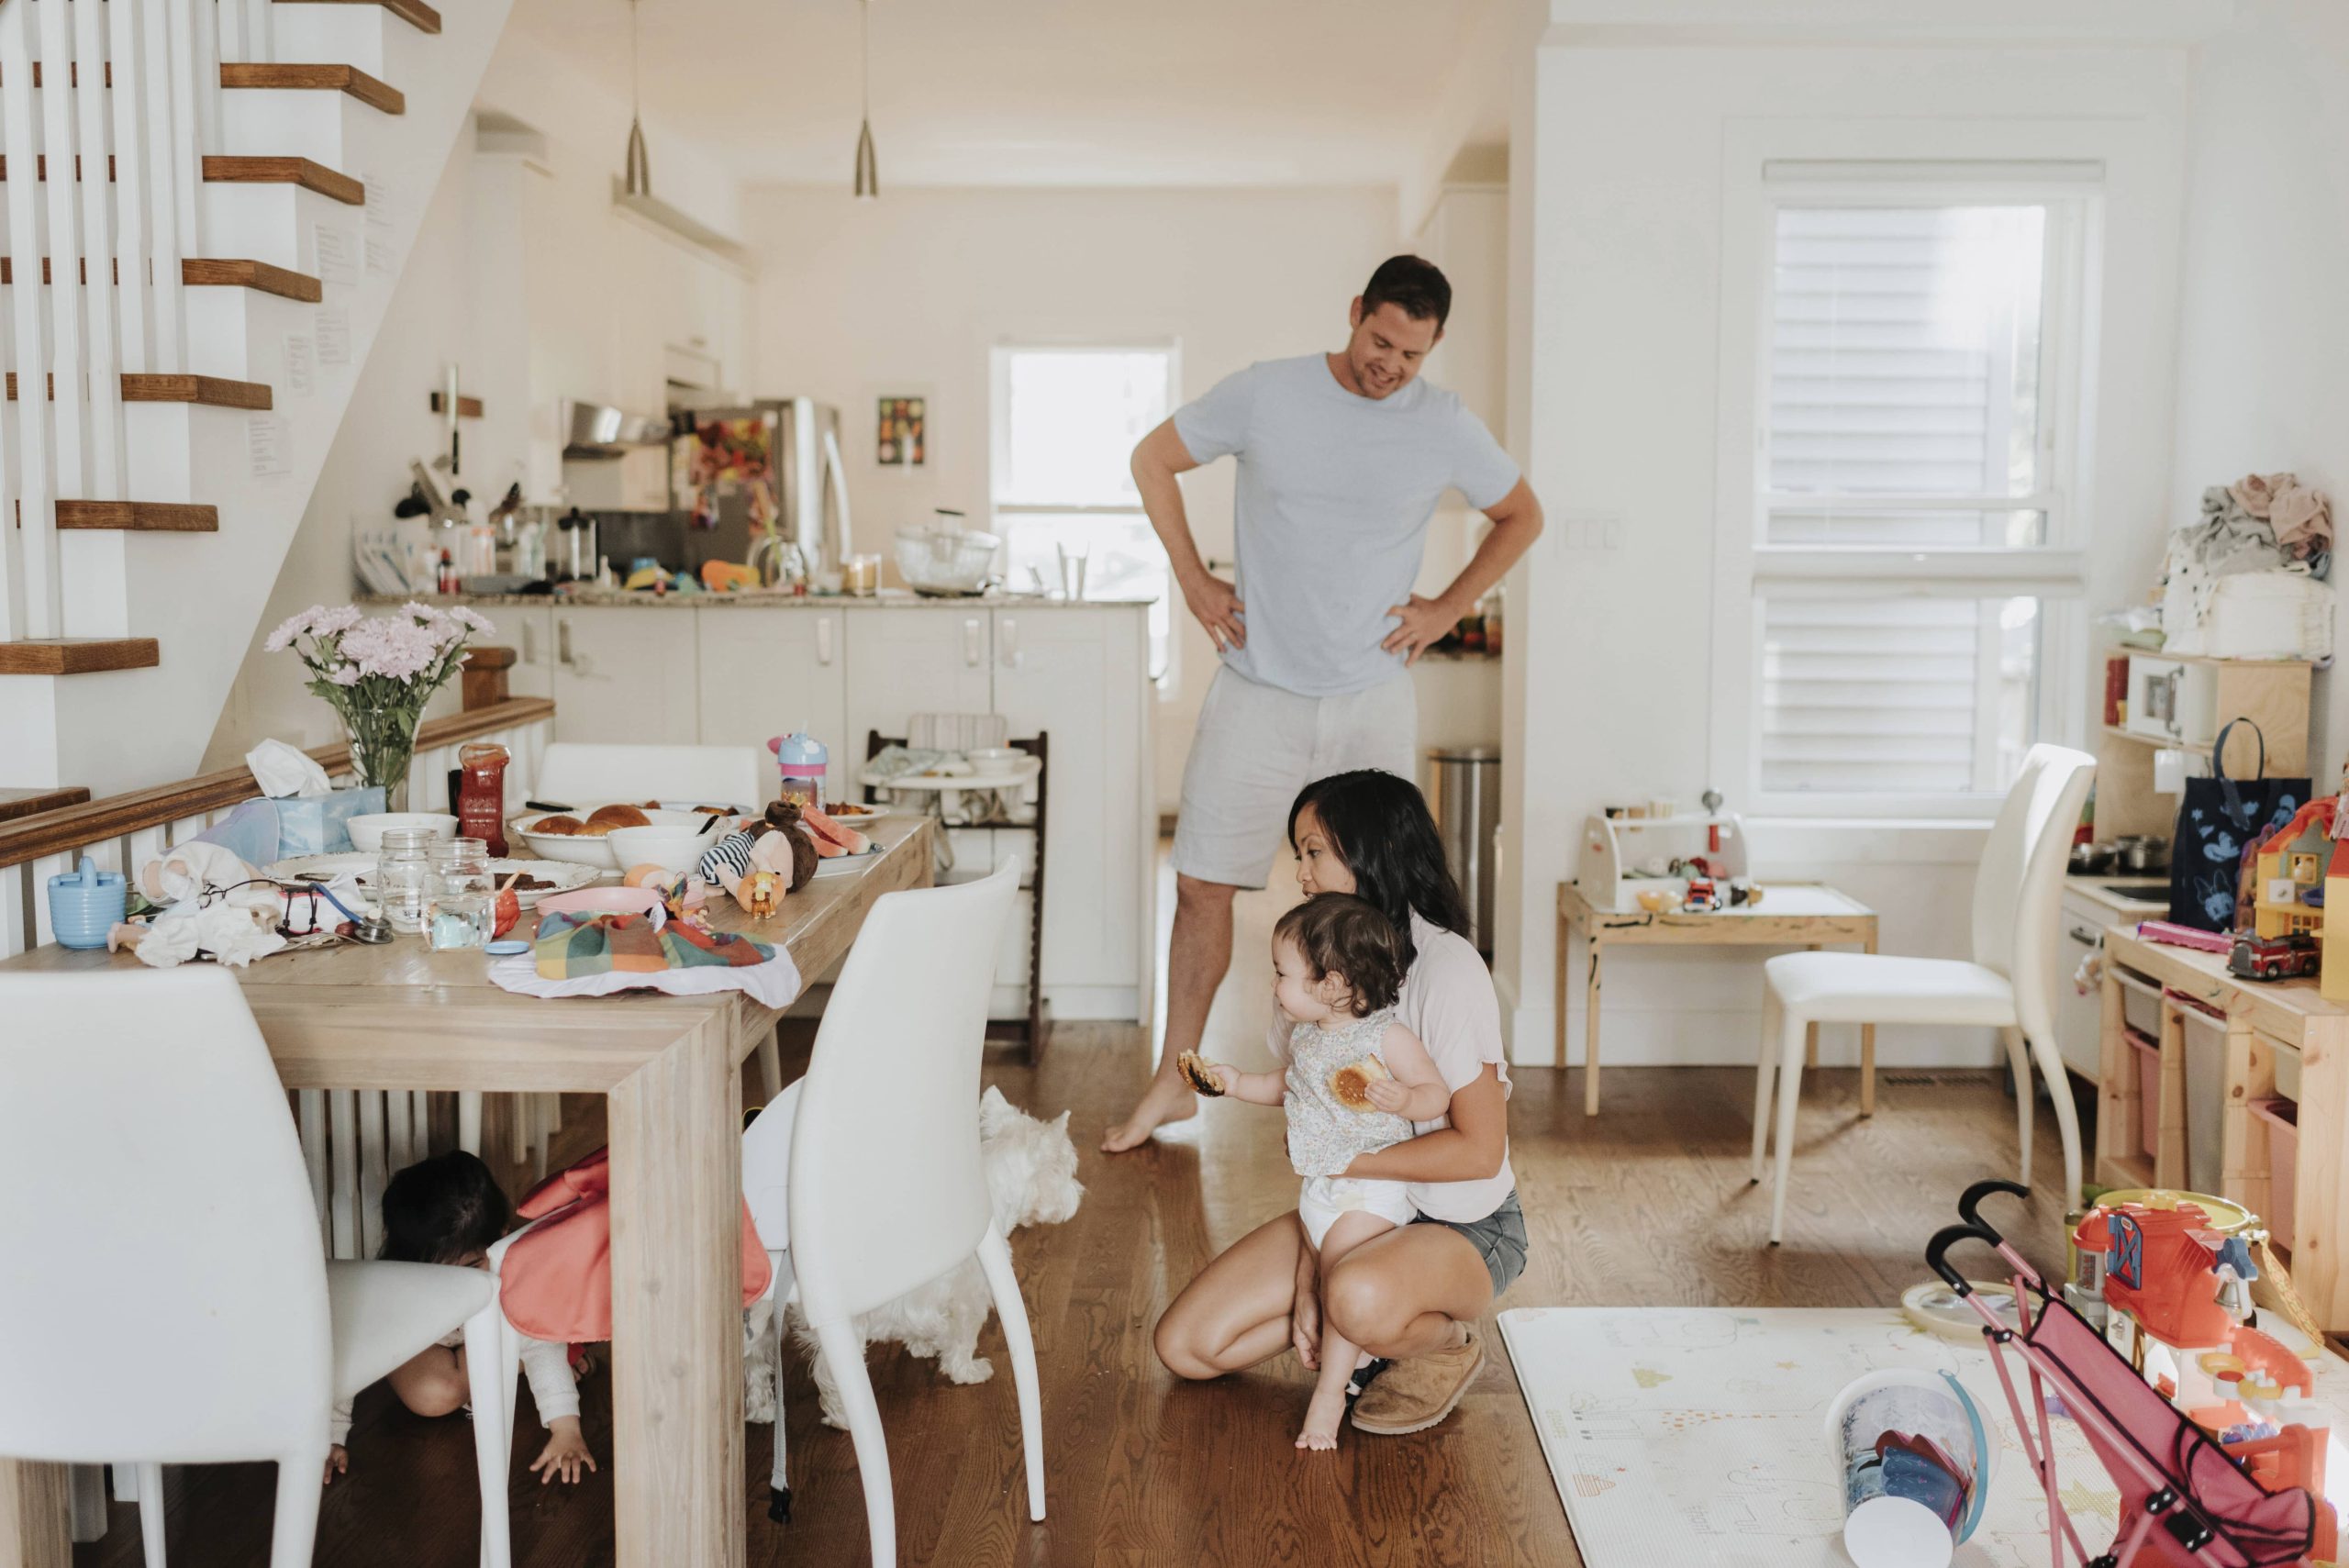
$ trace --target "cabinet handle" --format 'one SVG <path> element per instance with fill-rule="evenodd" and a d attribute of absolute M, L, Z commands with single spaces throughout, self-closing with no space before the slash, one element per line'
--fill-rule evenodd
<path fill-rule="evenodd" d="M 2085 946 L 2092 948 L 2099 946 L 2101 939 L 2099 934 L 2085 928 L 2075 926 L 2068 933 L 2072 940 Z"/>
<path fill-rule="evenodd" d="M 557 639 L 558 642 L 557 660 L 562 665 L 569 666 L 573 662 L 571 642 L 571 625 L 567 618 L 557 621 Z"/>
<path fill-rule="evenodd" d="M 818 617 L 817 628 L 817 650 L 819 665 L 829 666 L 833 662 L 833 622 L 829 616 Z"/>
<path fill-rule="evenodd" d="M 966 617 L 964 624 L 964 653 L 967 665 L 976 667 L 982 663 L 980 630 L 981 623 L 977 617 Z"/>
<path fill-rule="evenodd" d="M 1018 669 L 1022 667 L 1023 662 L 1018 644 L 1017 622 L 1015 618 L 1004 617 L 998 620 L 998 633 L 1000 641 L 999 657 L 1001 662 L 1006 668 Z"/>

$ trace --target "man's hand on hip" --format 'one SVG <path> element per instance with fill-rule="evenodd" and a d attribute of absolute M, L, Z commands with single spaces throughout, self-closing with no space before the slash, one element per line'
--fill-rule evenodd
<path fill-rule="evenodd" d="M 1455 628 L 1461 614 L 1442 598 L 1428 598 L 1414 593 L 1407 604 L 1390 606 L 1388 613 L 1402 623 L 1381 643 L 1386 651 L 1405 653 L 1407 663 L 1414 663 L 1419 656 Z"/>
<path fill-rule="evenodd" d="M 1205 573 L 1194 581 L 1184 584 L 1182 590 L 1187 607 L 1210 636 L 1219 652 L 1245 645 L 1244 605 L 1232 584 Z"/>

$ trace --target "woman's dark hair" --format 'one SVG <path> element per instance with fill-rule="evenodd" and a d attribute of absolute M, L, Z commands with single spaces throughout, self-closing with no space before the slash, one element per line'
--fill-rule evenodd
<path fill-rule="evenodd" d="M 1381 770 L 1358 770 L 1308 783 L 1293 802 L 1286 827 L 1291 848 L 1296 850 L 1297 817 L 1310 806 L 1337 854 L 1356 880 L 1356 894 L 1376 906 L 1393 926 L 1405 971 L 1417 958 L 1408 923 L 1412 912 L 1436 927 L 1466 938 L 1471 929 L 1468 913 L 1450 871 L 1423 795 L 1413 783 Z"/>
<path fill-rule="evenodd" d="M 486 1250 L 504 1235 L 510 1213 L 507 1198 L 484 1163 L 473 1154 L 454 1151 L 407 1166 L 392 1176 L 380 1200 L 384 1236 L 379 1256 L 385 1261 L 447 1263 Z"/>
<path fill-rule="evenodd" d="M 1343 976 L 1351 994 L 1349 1010 L 1358 1018 L 1396 1005 L 1404 975 L 1404 962 L 1395 927 L 1375 904 L 1353 895 L 1322 894 L 1289 909 L 1275 925 L 1275 939 L 1294 943 L 1317 983 L 1333 973 Z"/>

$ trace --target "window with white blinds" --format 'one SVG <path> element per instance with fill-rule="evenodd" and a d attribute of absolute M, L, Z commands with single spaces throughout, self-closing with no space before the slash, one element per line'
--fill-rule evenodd
<path fill-rule="evenodd" d="M 1754 726 L 1746 749 L 1755 797 L 1782 806 L 1808 799 L 1888 811 L 2002 792 L 2045 719 L 2048 604 L 2028 562 L 2072 542 L 2066 487 L 2082 204 L 2075 195 L 1936 195 L 1914 184 L 1783 194 L 1768 204 L 1766 299 L 1761 320 L 1753 561 Z"/>

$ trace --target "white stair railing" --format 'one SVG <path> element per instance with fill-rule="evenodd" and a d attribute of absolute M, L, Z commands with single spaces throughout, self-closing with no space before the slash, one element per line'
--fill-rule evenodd
<path fill-rule="evenodd" d="M 221 62 L 273 60 L 269 0 L 0 0 L 0 154 L 6 158 L 5 250 L 13 281 L 9 308 L 0 315 L 0 362 L 15 377 L 17 395 L 0 443 L 0 642 L 66 636 L 57 502 L 127 499 L 123 373 L 187 371 L 183 258 L 202 255 L 200 193 L 204 155 L 221 147 Z"/>

